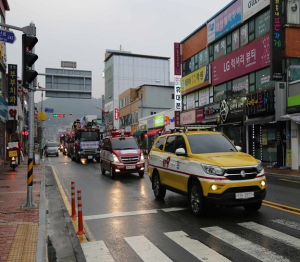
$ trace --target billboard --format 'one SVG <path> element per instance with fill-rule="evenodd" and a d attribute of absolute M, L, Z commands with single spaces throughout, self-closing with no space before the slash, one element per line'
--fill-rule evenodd
<path fill-rule="evenodd" d="M 174 75 L 181 75 L 181 60 L 180 47 L 180 43 L 174 43 Z"/>
<path fill-rule="evenodd" d="M 225 34 L 240 24 L 241 24 L 242 20 L 242 11 L 241 0 L 238 0 L 230 6 L 224 11 L 212 20 L 207 24 L 207 42 L 210 43 L 214 41 L 216 39 Z"/>
<path fill-rule="evenodd" d="M 214 86 L 227 81 L 238 77 L 267 66 L 270 65 L 270 35 L 268 34 L 233 52 L 219 59 L 211 64 L 212 85 Z"/>
<path fill-rule="evenodd" d="M 243 22 L 245 21 L 257 13 L 264 8 L 270 5 L 270 0 L 256 1 L 243 0 Z"/>

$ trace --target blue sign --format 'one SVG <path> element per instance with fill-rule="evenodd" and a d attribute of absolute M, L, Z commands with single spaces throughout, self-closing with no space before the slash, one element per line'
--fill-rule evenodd
<path fill-rule="evenodd" d="M 45 108 L 45 113 L 54 113 L 54 109 L 52 108 Z"/>
<path fill-rule="evenodd" d="M 3 96 L 0 96 L 0 116 L 2 116 L 6 122 L 7 118 L 8 120 L 8 104 L 6 100 L 1 97 Z"/>
<path fill-rule="evenodd" d="M 13 32 L 11 31 L 6 30 L 2 29 L 0 29 L 0 42 L 4 42 L 13 44 L 15 42 L 16 38 Z"/>

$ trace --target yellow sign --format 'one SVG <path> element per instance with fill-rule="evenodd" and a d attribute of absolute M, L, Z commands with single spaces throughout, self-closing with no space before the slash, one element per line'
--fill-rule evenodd
<path fill-rule="evenodd" d="M 18 155 L 17 150 L 9 150 L 8 152 L 8 156 L 9 158 L 13 157 L 17 157 Z"/>
<path fill-rule="evenodd" d="M 38 114 L 37 119 L 41 121 L 45 121 L 46 119 L 46 113 L 44 112 L 38 112 Z"/>
<path fill-rule="evenodd" d="M 184 93 L 190 92 L 201 87 L 206 85 L 208 83 L 203 83 L 209 80 L 209 67 L 207 66 L 205 66 L 201 68 L 190 74 L 189 74 L 181 79 L 181 94 L 186 94 Z"/>
<path fill-rule="evenodd" d="M 267 131 L 269 131 L 267 129 L 263 129 L 262 132 L 262 145 L 268 145 L 268 135 Z"/>

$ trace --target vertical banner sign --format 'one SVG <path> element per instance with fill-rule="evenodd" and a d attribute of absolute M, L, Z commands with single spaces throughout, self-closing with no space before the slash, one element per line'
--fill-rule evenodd
<path fill-rule="evenodd" d="M 180 43 L 174 43 L 174 75 L 181 75 L 181 58 L 180 47 Z"/>
<path fill-rule="evenodd" d="M 270 1 L 271 11 L 270 13 L 271 17 L 270 21 L 271 23 L 271 66 L 270 64 L 271 72 L 271 80 L 282 80 L 282 55 L 283 33 L 283 25 L 282 4 L 282 0 L 272 0 Z"/>
<path fill-rule="evenodd" d="M 175 111 L 181 111 L 181 77 L 175 77 L 175 82 L 174 80 L 175 84 L 174 89 L 175 107 Z"/>
<path fill-rule="evenodd" d="M 175 127 L 180 127 L 180 111 L 176 111 L 174 112 L 175 120 Z"/>
<path fill-rule="evenodd" d="M 8 64 L 8 106 L 17 106 L 17 65 Z"/>
<path fill-rule="evenodd" d="M 119 119 L 119 109 L 117 108 L 115 108 L 114 113 L 114 119 L 117 120 Z"/>

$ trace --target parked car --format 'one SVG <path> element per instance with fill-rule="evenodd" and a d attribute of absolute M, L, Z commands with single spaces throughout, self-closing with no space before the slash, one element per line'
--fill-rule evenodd
<path fill-rule="evenodd" d="M 58 149 L 59 145 L 58 143 L 53 141 L 50 141 L 46 143 L 44 149 L 46 158 L 47 157 L 50 155 L 54 155 L 58 157 L 59 156 Z"/>

